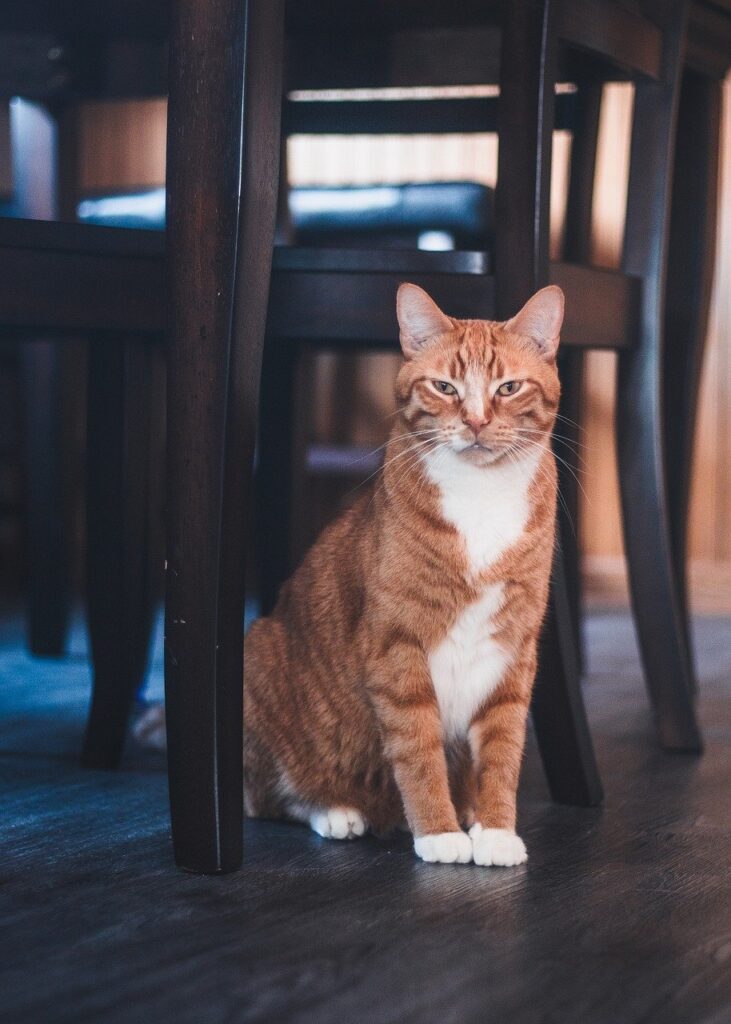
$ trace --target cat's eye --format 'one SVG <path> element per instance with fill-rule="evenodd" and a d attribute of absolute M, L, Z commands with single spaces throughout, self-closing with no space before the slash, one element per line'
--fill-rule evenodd
<path fill-rule="evenodd" d="M 523 382 L 515 380 L 516 381 L 508 381 L 502 384 L 497 390 L 498 394 L 504 397 L 513 396 L 521 387 Z"/>
<path fill-rule="evenodd" d="M 453 395 L 457 394 L 456 388 L 451 384 L 449 382 L 437 380 L 433 380 L 432 383 L 436 390 L 442 394 L 447 395 Z"/>

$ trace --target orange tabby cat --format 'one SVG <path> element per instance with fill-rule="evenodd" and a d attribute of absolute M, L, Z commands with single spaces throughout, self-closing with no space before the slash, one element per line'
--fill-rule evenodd
<path fill-rule="evenodd" d="M 514 318 L 504 323 L 449 318 L 421 288 L 406 283 L 398 291 L 397 309 L 404 360 L 396 382 L 398 415 L 376 485 L 325 530 L 281 593 L 273 614 L 253 624 L 245 643 L 245 789 L 247 814 L 303 820 L 324 837 L 349 838 L 407 823 L 418 855 L 426 861 L 513 865 L 527 859 L 524 843 L 516 834 L 516 793 L 536 661 L 537 640 L 546 605 L 554 539 L 556 471 L 549 441 L 559 402 L 556 354 L 563 315 L 563 293 L 554 286 L 539 291 Z"/>

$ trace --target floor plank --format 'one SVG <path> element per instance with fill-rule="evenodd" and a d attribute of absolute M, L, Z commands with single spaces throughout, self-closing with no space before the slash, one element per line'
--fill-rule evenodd
<path fill-rule="evenodd" d="M 421 864 L 414 859 L 407 836 L 342 844 L 325 841 L 300 826 L 247 822 L 245 870 L 234 876 L 213 879 L 180 874 L 171 865 L 164 765 L 155 755 L 132 749 L 118 773 L 83 772 L 76 763 L 90 682 L 82 638 L 76 636 L 70 657 L 60 661 L 31 661 L 22 651 L 15 623 L 0 629 L 0 757 L 2 813 L 0 831 L 0 1020 L 11 1022 L 234 1022 L 388 1024 L 483 1024 L 491 1020 L 530 1024 L 674 1024 L 720 1024 L 731 1019 L 731 807 L 728 794 L 731 771 L 731 620 L 698 619 L 695 626 L 707 751 L 702 759 L 660 753 L 655 744 L 630 623 L 624 613 L 593 614 L 588 626 L 587 704 L 608 795 L 603 810 L 578 810 L 550 805 L 533 744 L 527 754 L 520 804 L 521 830 L 531 853 L 527 867 L 505 869 Z"/>

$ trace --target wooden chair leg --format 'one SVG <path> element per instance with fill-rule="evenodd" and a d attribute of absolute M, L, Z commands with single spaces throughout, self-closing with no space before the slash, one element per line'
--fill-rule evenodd
<path fill-rule="evenodd" d="M 64 653 L 71 612 L 74 557 L 74 515 L 76 507 L 75 431 L 84 415 L 78 395 L 79 343 L 44 339 L 21 344 L 25 399 L 26 442 L 28 599 L 27 604 L 28 649 L 35 655 L 59 657 Z M 60 115 L 41 104 L 25 100 L 10 107 L 10 137 L 13 166 L 14 201 L 20 216 L 32 219 L 74 219 L 76 179 L 72 173 L 73 157 L 77 152 L 74 113 Z"/>
<path fill-rule="evenodd" d="M 496 209 L 496 246 L 497 316 L 504 319 L 514 314 L 530 295 L 548 281 L 550 172 L 554 108 L 556 44 L 551 4 L 545 0 L 523 0 L 505 5 L 502 40 L 500 137 Z M 579 678 L 578 658 L 562 555 L 556 554 L 552 594 L 541 646 L 541 657 L 533 707 L 533 720 L 552 794 L 557 801 L 587 805 L 597 804 L 602 798 L 601 785 L 583 707 Z"/>
<path fill-rule="evenodd" d="M 29 651 L 36 656 L 60 657 L 64 653 L 70 618 L 72 546 L 72 474 L 68 458 L 68 427 L 64 414 L 63 364 L 64 360 L 63 343 L 49 339 L 25 343 L 21 349 L 23 376 L 26 446 L 28 587 L 27 610 L 27 634 Z"/>
<path fill-rule="evenodd" d="M 155 543 L 151 520 L 151 496 L 161 470 L 150 459 L 155 372 L 149 339 L 105 337 L 90 341 L 87 428 L 87 612 L 93 669 L 93 691 L 82 756 L 83 765 L 92 768 L 116 768 L 122 754 L 131 707 L 136 693 L 144 679 L 147 666 L 159 575 L 151 556 L 161 550 Z"/>
<path fill-rule="evenodd" d="M 271 612 L 276 602 L 280 587 L 292 572 L 292 519 L 294 476 L 294 426 L 296 415 L 295 385 L 297 368 L 296 347 L 285 343 L 273 341 L 264 352 L 259 423 L 255 522 L 260 612 L 265 615 Z"/>
<path fill-rule="evenodd" d="M 552 595 L 541 639 L 539 654 L 540 669 L 532 700 L 532 718 L 552 799 L 559 803 L 582 806 L 596 806 L 602 802 L 603 790 L 596 762 L 582 695 L 573 632 L 573 618 L 563 562 L 557 545 L 552 581 Z"/>
<path fill-rule="evenodd" d="M 561 496 L 558 526 L 566 576 L 566 589 L 578 664 L 581 671 L 584 662 L 581 625 L 582 607 L 582 577 L 580 538 L 580 482 L 582 471 L 582 462 L 579 455 L 582 435 L 579 424 L 582 411 L 582 392 L 584 377 L 584 353 L 580 351 L 570 351 L 559 358 L 559 371 L 562 389 L 560 415 L 567 418 L 559 420 L 554 431 L 554 448 L 558 463 L 559 492 Z"/>
<path fill-rule="evenodd" d="M 294 440 L 297 406 L 298 346 L 266 338 L 262 367 L 258 431 L 253 529 L 256 570 L 257 595 L 260 615 L 268 615 L 275 606 L 280 588 L 293 570 L 293 510 L 295 502 L 295 449 L 307 446 L 304 438 L 297 447 Z M 279 183 L 275 240 L 277 245 L 291 245 L 295 240 L 288 203 L 287 142 L 284 134 L 280 141 Z"/>
<path fill-rule="evenodd" d="M 670 513 L 665 472 L 666 461 L 663 405 L 665 276 L 667 263 L 672 160 L 687 6 L 679 0 L 665 5 L 663 78 L 658 82 L 640 81 L 636 87 L 623 269 L 643 279 L 642 326 L 637 348 L 620 353 L 616 423 L 624 532 L 633 607 L 646 681 L 654 710 L 660 743 L 667 750 L 700 751 L 702 744 L 693 706 L 692 670 L 680 608 L 679 588 L 671 539 Z"/>
<path fill-rule="evenodd" d="M 583 439 L 581 428 L 585 358 L 584 351 L 570 349 L 559 354 L 559 368 L 562 385 L 560 419 L 556 427 L 554 447 L 559 458 L 559 486 L 565 508 L 560 520 L 561 541 L 566 573 L 566 583 L 580 669 L 584 664 L 581 622 L 582 598 L 580 528 L 580 484 L 583 461 L 580 455 Z M 602 91 L 602 82 L 589 81 L 581 83 L 575 96 L 569 184 L 565 224 L 564 259 L 570 262 L 590 263 L 591 250 L 593 193 Z"/>
<path fill-rule="evenodd" d="M 721 102 L 721 83 L 687 68 L 683 76 L 676 137 L 665 308 L 664 430 L 671 541 L 678 583 L 678 603 L 688 651 L 692 653 L 686 577 L 687 529 L 697 400 L 708 321 L 715 253 Z"/>
<path fill-rule="evenodd" d="M 171 317 L 168 350 L 168 546 L 165 662 L 169 777 L 174 853 L 179 866 L 199 873 L 234 871 L 241 863 L 243 812 L 242 752 L 244 537 L 257 418 L 260 373 L 277 202 L 283 32 L 282 0 L 180 0 L 172 9 L 168 151 L 168 240 Z"/>

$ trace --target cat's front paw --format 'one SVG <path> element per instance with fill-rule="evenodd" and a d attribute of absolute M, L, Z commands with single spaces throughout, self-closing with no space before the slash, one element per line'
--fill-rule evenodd
<path fill-rule="evenodd" d="M 314 812 L 310 817 L 310 825 L 313 830 L 324 838 L 341 839 L 352 839 L 364 835 L 367 829 L 367 823 L 359 811 L 351 808 L 331 808 L 327 810 Z"/>
<path fill-rule="evenodd" d="M 469 836 L 472 846 L 472 856 L 475 864 L 483 866 L 514 866 L 524 863 L 528 857 L 525 845 L 520 837 L 510 830 L 495 828 L 484 828 L 477 822 L 469 831 Z"/>
<path fill-rule="evenodd" d="M 416 837 L 414 841 L 414 848 L 417 855 L 426 862 L 439 863 L 469 863 L 472 859 L 472 843 L 469 836 L 462 831 L 427 835 Z"/>

